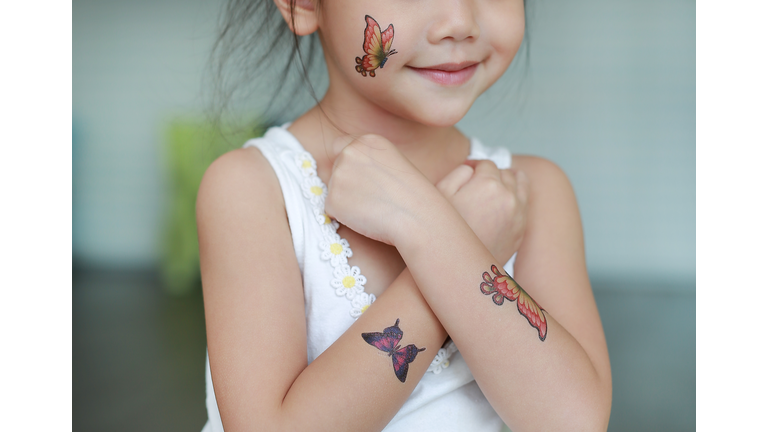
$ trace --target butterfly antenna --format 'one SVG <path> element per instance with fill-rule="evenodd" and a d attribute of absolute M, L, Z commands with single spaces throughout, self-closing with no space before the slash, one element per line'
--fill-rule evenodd
<path fill-rule="evenodd" d="M 399 318 L 395 321 L 397 322 L 393 325 L 396 327 L 398 327 L 399 321 L 400 321 Z"/>

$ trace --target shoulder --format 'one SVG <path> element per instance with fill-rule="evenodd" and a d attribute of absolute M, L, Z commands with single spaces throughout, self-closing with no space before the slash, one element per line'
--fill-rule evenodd
<path fill-rule="evenodd" d="M 529 155 L 514 155 L 512 158 L 512 168 L 523 170 L 527 174 L 539 177 L 549 177 L 556 181 L 559 180 L 568 180 L 564 172 L 557 164 L 545 158 Z"/>
<path fill-rule="evenodd" d="M 230 151 L 216 159 L 208 168 L 203 177 L 198 191 L 197 204 L 198 217 L 212 211 L 224 209 L 234 210 L 243 207 L 250 207 L 254 204 L 270 204 L 262 207 L 276 207 L 279 203 L 279 208 L 285 208 L 278 180 L 269 162 L 257 148 L 248 147 Z"/>
<path fill-rule="evenodd" d="M 576 257 L 582 259 L 584 254 L 582 221 L 575 193 L 565 172 L 554 162 L 540 157 L 530 156 L 514 156 L 513 167 L 523 172 L 528 179 L 528 190 L 529 196 L 527 206 L 528 217 L 524 240 L 520 250 L 522 256 L 524 251 L 529 257 L 553 257 L 568 251 L 573 254 L 569 259 Z"/>
<path fill-rule="evenodd" d="M 575 194 L 569 179 L 563 170 L 555 163 L 547 159 L 535 156 L 525 155 L 514 155 L 512 161 L 512 168 L 517 169 L 525 173 L 529 180 L 530 186 L 531 202 L 537 201 L 541 204 L 548 202 L 559 207 L 571 207 L 575 206 L 576 202 Z"/>

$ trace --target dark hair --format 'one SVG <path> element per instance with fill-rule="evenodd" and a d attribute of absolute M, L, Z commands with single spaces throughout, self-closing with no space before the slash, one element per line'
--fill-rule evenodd
<path fill-rule="evenodd" d="M 268 126 L 280 123 L 287 118 L 292 118 L 305 110 L 310 100 L 299 92 L 304 88 L 315 103 L 319 102 L 314 86 L 325 81 L 325 69 L 321 68 L 321 75 L 312 74 L 318 63 L 322 63 L 322 51 L 317 32 L 306 36 L 298 36 L 289 29 L 273 0 L 227 0 L 223 8 L 219 20 L 219 33 L 212 50 L 209 62 L 209 74 L 206 79 L 211 92 L 210 106 L 213 121 L 219 125 L 227 111 L 233 108 L 253 112 L 252 97 L 267 85 L 267 91 L 271 93 L 268 104 L 261 110 L 259 124 Z M 526 24 L 523 42 L 516 58 L 522 54 L 527 69 L 529 54 L 529 9 L 528 0 L 524 0 Z M 297 0 L 289 0 L 292 19 Z M 320 0 L 314 0 L 319 7 Z"/>

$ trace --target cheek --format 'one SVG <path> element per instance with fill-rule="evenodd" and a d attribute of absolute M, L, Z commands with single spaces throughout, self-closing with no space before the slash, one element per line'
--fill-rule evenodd
<path fill-rule="evenodd" d="M 371 16 L 378 24 L 383 33 L 391 23 L 395 31 L 395 37 L 391 48 L 400 51 L 397 46 L 404 39 L 398 18 L 384 2 L 367 3 L 335 1 L 328 1 L 323 3 L 320 25 L 325 50 L 336 64 L 338 69 L 346 73 L 350 69 L 354 74 L 356 65 L 355 57 L 361 58 L 366 54 L 363 48 L 365 38 L 366 20 L 366 15 Z M 385 67 L 394 63 L 396 55 L 386 60 Z"/>
<path fill-rule="evenodd" d="M 328 1 L 323 3 L 320 25 L 320 35 L 323 42 L 323 50 L 328 61 L 336 62 L 336 68 L 343 69 L 350 58 L 354 66 L 354 52 L 362 51 L 363 30 L 365 26 L 364 13 L 359 12 L 360 7 L 338 7 L 341 3 Z"/>
<path fill-rule="evenodd" d="M 524 36 L 525 28 L 525 15 L 521 0 L 519 3 L 513 3 L 504 10 L 500 11 L 496 14 L 488 15 L 486 23 L 490 35 L 491 45 L 496 55 L 498 62 L 502 74 L 512 61 L 518 51 Z"/>
<path fill-rule="evenodd" d="M 397 15 L 380 3 L 370 4 L 363 7 L 354 5 L 338 8 L 331 2 L 325 2 L 323 13 L 323 27 L 329 30 L 321 34 L 324 50 L 330 73 L 343 80 L 359 92 L 371 97 L 379 97 L 386 98 L 394 85 L 393 78 L 411 56 L 414 48 L 410 42 L 417 36 L 413 28 L 403 21 L 403 17 Z M 384 67 L 375 69 L 373 78 L 366 70 L 366 77 L 356 70 L 358 58 L 362 60 L 366 54 L 363 47 L 366 25 L 365 15 L 370 15 L 379 25 L 381 31 L 385 31 L 390 24 L 394 27 L 394 36 L 390 49 L 397 51 L 386 59 Z"/>

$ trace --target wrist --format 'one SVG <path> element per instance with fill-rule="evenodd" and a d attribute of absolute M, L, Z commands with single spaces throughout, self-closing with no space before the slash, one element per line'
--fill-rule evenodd
<path fill-rule="evenodd" d="M 431 191 L 418 195 L 418 202 L 412 207 L 418 211 L 405 212 L 397 222 L 393 230 L 393 244 L 402 256 L 410 255 L 417 250 L 426 247 L 431 247 L 434 242 L 450 233 L 459 231 L 464 228 L 471 230 L 463 219 L 454 208 L 436 188 Z"/>

